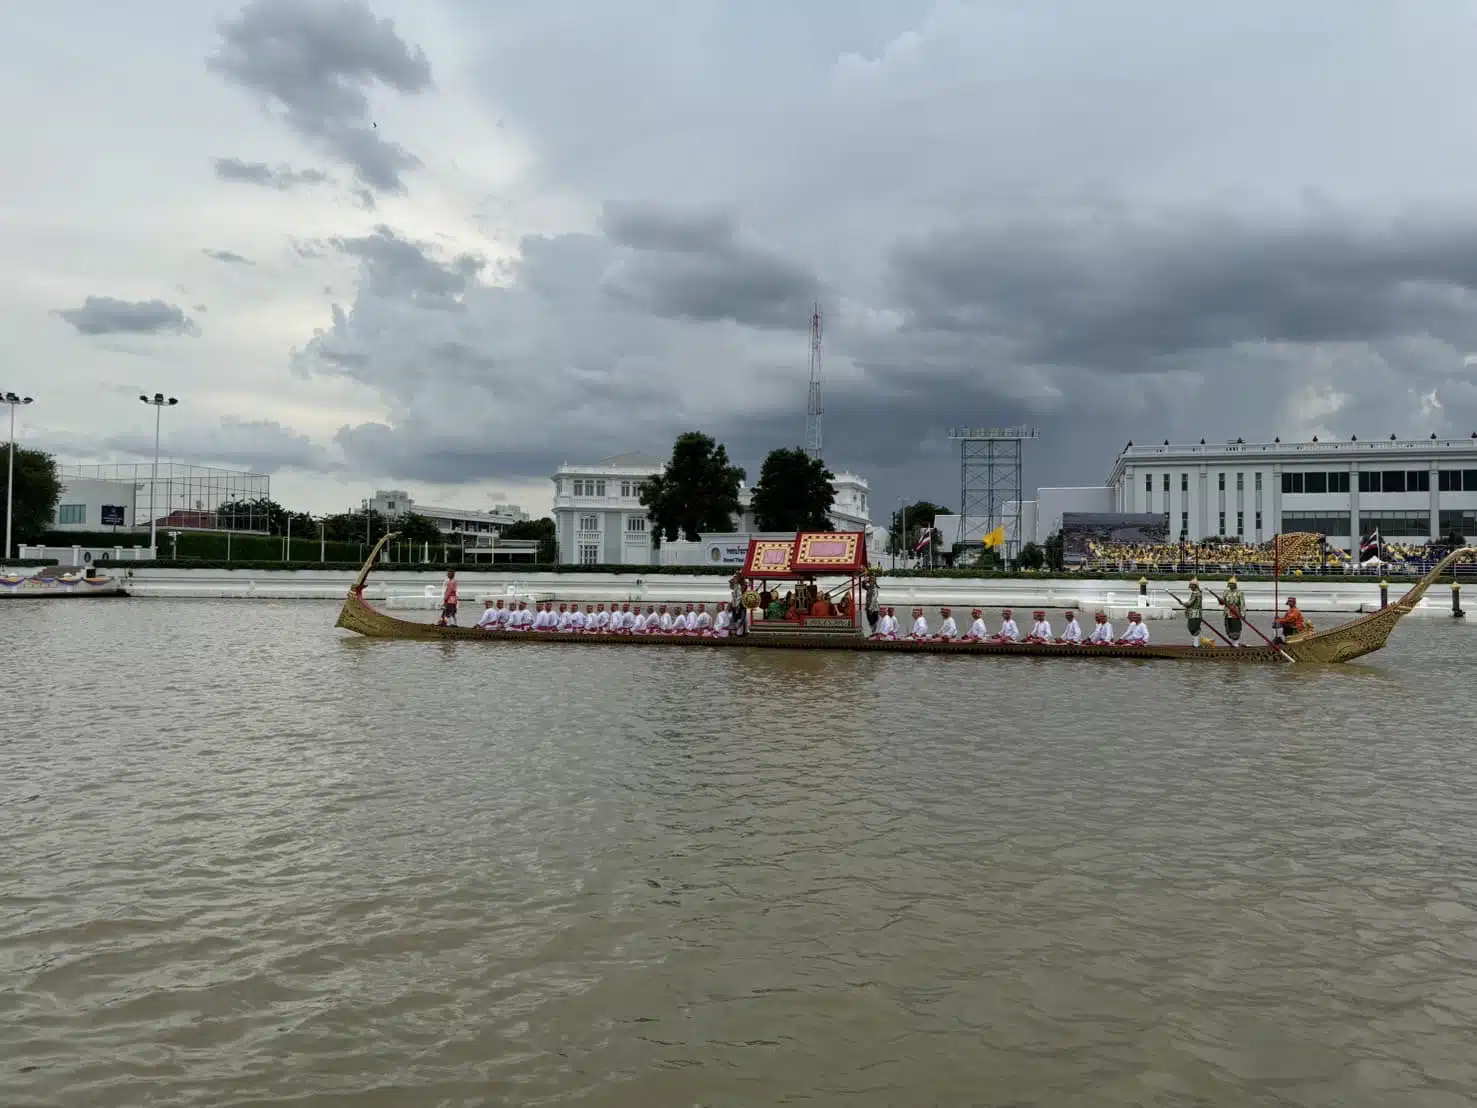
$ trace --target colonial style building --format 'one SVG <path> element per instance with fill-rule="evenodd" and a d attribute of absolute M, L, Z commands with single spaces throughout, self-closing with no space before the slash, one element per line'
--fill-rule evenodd
<path fill-rule="evenodd" d="M 740 489 L 741 516 L 735 532 L 704 537 L 703 544 L 669 543 L 664 555 L 653 548 L 646 511 L 639 501 L 639 484 L 664 470 L 665 459 L 634 451 L 586 464 L 562 464 L 551 478 L 554 484 L 553 510 L 561 564 L 609 564 L 642 565 L 673 562 L 675 555 L 692 554 L 691 558 L 676 557 L 676 561 L 709 562 L 714 544 L 724 550 L 720 564 L 728 564 L 728 550 L 747 543 L 748 535 L 757 533 L 749 506 L 753 490 L 746 485 Z M 832 484 L 836 494 L 832 514 L 832 525 L 839 530 L 856 530 L 871 533 L 867 480 L 852 473 L 838 473 Z M 678 548 L 705 547 L 705 554 Z"/>

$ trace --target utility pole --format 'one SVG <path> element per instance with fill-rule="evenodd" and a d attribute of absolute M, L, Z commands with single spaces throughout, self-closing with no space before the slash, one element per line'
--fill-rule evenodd
<path fill-rule="evenodd" d="M 20 396 L 13 392 L 0 393 L 0 401 L 10 406 L 9 458 L 8 462 L 6 527 L 4 552 L 0 556 L 0 561 L 10 559 L 12 548 L 13 492 L 14 482 L 13 478 L 15 447 L 15 413 L 17 407 L 32 404 L 34 398 L 27 396 Z"/>
<path fill-rule="evenodd" d="M 157 516 L 155 501 L 160 442 L 160 419 L 163 407 L 178 405 L 178 399 L 174 397 L 165 397 L 163 393 L 157 393 L 152 397 L 141 394 L 139 398 L 142 402 L 154 406 L 156 411 L 156 426 L 155 445 L 150 487 L 150 547 L 157 559 Z"/>
<path fill-rule="evenodd" d="M 822 319 L 817 302 L 813 309 L 810 331 L 810 359 L 805 452 L 814 460 L 822 459 L 822 421 L 823 411 L 821 345 L 822 339 Z"/>

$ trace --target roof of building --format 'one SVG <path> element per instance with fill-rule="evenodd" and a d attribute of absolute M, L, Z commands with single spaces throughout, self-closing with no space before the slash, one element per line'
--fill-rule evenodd
<path fill-rule="evenodd" d="M 603 459 L 593 464 L 601 466 L 618 467 L 661 467 L 666 464 L 663 459 L 638 451 L 633 451 L 619 454 Z"/>

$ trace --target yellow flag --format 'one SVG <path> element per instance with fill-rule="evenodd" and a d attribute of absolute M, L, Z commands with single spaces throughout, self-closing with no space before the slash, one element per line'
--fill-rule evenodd
<path fill-rule="evenodd" d="M 1003 524 L 987 534 L 982 538 L 982 542 L 987 548 L 991 547 L 1004 545 L 1005 541 L 1005 529 Z"/>

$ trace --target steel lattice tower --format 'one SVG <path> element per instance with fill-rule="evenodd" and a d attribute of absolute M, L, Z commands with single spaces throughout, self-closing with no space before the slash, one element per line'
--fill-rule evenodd
<path fill-rule="evenodd" d="M 1023 442 L 1038 437 L 1037 429 L 1022 427 L 1008 428 L 953 428 L 948 437 L 961 445 L 961 492 L 960 496 L 961 540 L 977 542 L 997 527 L 1004 525 L 1007 537 L 1005 552 L 1008 558 L 1016 557 L 1022 544 L 1020 529 L 1022 493 Z"/>
<path fill-rule="evenodd" d="M 822 363 L 821 358 L 822 320 L 818 303 L 814 306 L 810 330 L 810 358 L 805 451 L 811 458 L 819 460 L 822 456 Z"/>

